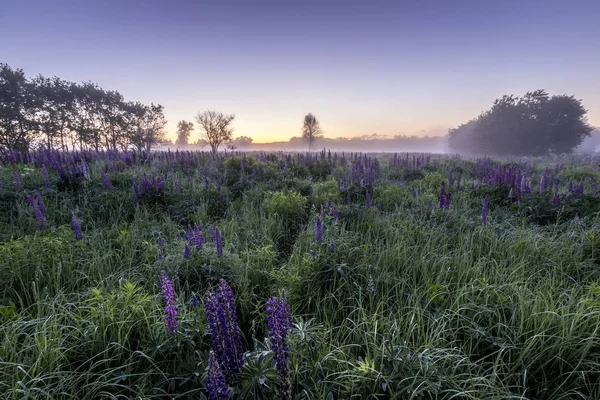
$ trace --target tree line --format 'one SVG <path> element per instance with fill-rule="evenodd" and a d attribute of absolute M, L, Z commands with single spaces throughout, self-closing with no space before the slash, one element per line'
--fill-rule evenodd
<path fill-rule="evenodd" d="M 149 151 L 152 146 L 164 140 L 166 120 L 163 106 L 158 104 L 145 105 L 140 102 L 128 101 L 117 90 L 105 90 L 93 82 L 74 83 L 56 77 L 48 78 L 40 75 L 29 80 L 21 69 L 15 69 L 6 64 L 0 63 L 0 149 L 22 151 L 28 151 L 32 146 L 67 150 L 75 148 L 82 149 L 93 149 L 124 150 L 130 148 Z"/>
<path fill-rule="evenodd" d="M 583 107 L 582 102 L 573 96 L 563 95 L 550 96 L 545 90 L 528 91 L 524 96 L 506 95 L 496 100 L 490 109 L 473 119 L 455 128 L 449 130 L 449 143 L 451 150 L 462 153 L 475 154 L 533 156 L 541 156 L 551 154 L 571 153 L 594 129 L 586 120 L 587 110 Z"/>

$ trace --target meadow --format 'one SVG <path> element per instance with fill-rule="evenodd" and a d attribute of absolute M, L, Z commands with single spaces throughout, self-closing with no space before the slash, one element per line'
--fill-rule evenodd
<path fill-rule="evenodd" d="M 0 172 L 0 399 L 273 399 L 600 399 L 600 157 L 568 156 L 551 159 L 472 159 L 433 154 L 285 153 L 222 153 L 215 157 L 203 152 L 39 152 L 1 154 Z"/>

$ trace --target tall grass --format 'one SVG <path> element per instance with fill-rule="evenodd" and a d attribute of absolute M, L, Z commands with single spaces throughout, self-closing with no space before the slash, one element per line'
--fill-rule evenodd
<path fill-rule="evenodd" d="M 246 155 L 245 176 L 240 173 L 241 156 L 213 160 L 205 154 L 180 163 L 166 155 L 133 165 L 90 156 L 91 176 L 64 190 L 57 174 L 51 169 L 51 186 L 45 188 L 39 165 L 21 164 L 0 166 L 0 283 L 0 399 L 142 399 L 203 398 L 210 340 L 203 307 L 190 304 L 192 297 L 200 299 L 223 277 L 234 291 L 247 356 L 237 393 L 238 398 L 273 398 L 276 375 L 267 340 L 264 301 L 284 290 L 294 315 L 294 328 L 289 338 L 293 395 L 296 399 L 600 399 L 600 199 L 591 193 L 584 201 L 550 209 L 548 197 L 532 195 L 520 203 L 495 196 L 486 185 L 470 189 L 478 181 L 475 161 L 440 157 L 418 167 L 391 165 L 390 156 L 380 156 L 381 172 L 368 187 L 349 181 L 353 160 L 347 155 L 327 164 L 327 157 L 278 155 Z M 224 237 L 224 255 L 219 257 L 211 241 L 184 259 L 184 234 L 189 225 L 218 226 Z M 163 269 L 174 279 L 180 331 L 169 336 L 165 328 L 159 276 Z M 565 161 L 561 176 L 591 185 L 598 172 L 593 160 L 584 158 Z M 144 197 L 134 195 L 131 179 L 145 174 L 167 174 L 166 190 Z M 449 185 L 452 206 L 445 211 L 436 206 L 440 182 L 461 168 L 464 188 Z M 47 228 L 40 229 L 24 195 L 36 191 L 43 195 L 47 209 Z M 330 210 L 319 217 L 324 223 L 323 244 L 315 241 L 315 221 L 326 201 L 334 201 L 340 216 L 335 221 Z M 82 221 L 83 241 L 76 240 L 69 226 L 73 212 Z M 100 169 L 113 164 L 111 191 L 102 187 Z M 487 226 L 480 221 L 483 193 L 491 193 Z M 541 174 L 547 164 L 524 163 L 528 174 Z M 15 170 L 23 176 L 23 190 L 11 181 Z M 374 207 L 367 208 L 365 198 L 368 189 Z M 570 216 L 572 204 L 577 204 L 577 219 Z M 565 179 L 559 191 L 567 198 Z"/>

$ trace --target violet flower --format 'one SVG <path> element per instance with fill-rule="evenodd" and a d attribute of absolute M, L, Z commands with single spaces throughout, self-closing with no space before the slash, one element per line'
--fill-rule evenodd
<path fill-rule="evenodd" d="M 175 296 L 173 287 L 172 282 L 169 278 L 166 272 L 163 270 L 160 274 L 162 292 L 166 305 L 164 312 L 165 312 L 165 322 L 167 329 L 168 334 L 172 334 L 176 333 L 178 327 L 177 316 L 178 314 L 176 309 Z"/>
<path fill-rule="evenodd" d="M 71 226 L 74 233 L 75 239 L 78 241 L 83 239 L 80 222 L 77 217 L 73 214 L 71 222 Z"/>
<path fill-rule="evenodd" d="M 284 295 L 280 298 L 274 297 L 268 300 L 266 304 L 267 321 L 269 328 L 269 338 L 271 345 L 277 370 L 281 380 L 281 386 L 279 390 L 279 394 L 282 398 L 291 399 L 291 384 L 289 374 L 289 358 L 287 342 L 287 334 L 291 327 L 292 319 L 289 306 Z"/>

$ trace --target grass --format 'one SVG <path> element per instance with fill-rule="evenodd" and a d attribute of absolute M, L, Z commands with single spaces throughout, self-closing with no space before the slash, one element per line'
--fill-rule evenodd
<path fill-rule="evenodd" d="M 237 398 L 275 398 L 276 372 L 269 349 L 264 302 L 285 290 L 296 323 L 289 337 L 291 378 L 294 399 L 600 399 L 600 198 L 591 190 L 598 172 L 598 160 L 590 157 L 521 161 L 465 160 L 454 157 L 417 155 L 420 165 L 413 164 L 411 155 L 389 156 L 253 154 L 245 156 L 245 169 L 240 168 L 243 156 L 213 158 L 203 153 L 155 153 L 147 159 L 123 154 L 67 154 L 64 163 L 78 166 L 82 155 L 91 171 L 88 177 L 58 175 L 50 155 L 34 154 L 35 162 L 5 163 L 0 167 L 0 344 L 0 399 L 203 399 L 210 338 L 203 307 L 189 304 L 193 295 L 200 299 L 224 277 L 233 289 L 247 357 L 236 392 Z M 508 187 L 480 181 L 481 176 L 509 163 L 525 173 L 535 189 L 520 201 L 508 198 Z M 218 257 L 213 240 L 184 259 L 184 234 L 189 225 L 216 225 L 224 236 L 224 256 Z M 179 330 L 175 336 L 166 334 L 159 277 L 163 269 L 173 278 L 177 299 Z M 541 172 L 559 165 L 561 206 L 552 205 L 552 191 L 536 194 Z M 135 196 L 131 182 L 153 174 L 166 177 L 166 188 Z M 44 196 L 47 228 L 41 229 L 25 196 L 37 192 Z M 444 211 L 437 206 L 440 184 L 452 177 L 451 207 Z M 76 242 L 70 224 L 73 213 L 81 220 L 84 239 Z M 480 218 L 482 198 L 490 198 L 489 224 L 483 225 Z M 335 201 L 339 219 L 319 213 L 327 201 Z M 569 195 L 568 182 L 585 184 L 584 196 Z M 325 224 L 323 244 L 315 241 L 316 217 Z M 106 168 L 114 188 L 105 189 L 100 176 Z M 45 186 L 41 163 L 47 164 L 51 181 Z M 366 191 L 372 196 L 373 207 L 366 208 Z M 22 187 L 13 181 L 15 171 L 21 176 Z M 455 180 L 459 173 L 463 182 L 460 191 Z"/>

